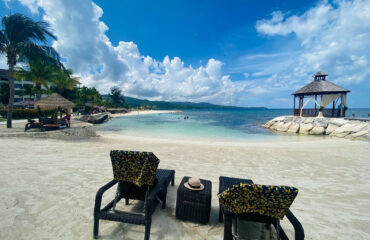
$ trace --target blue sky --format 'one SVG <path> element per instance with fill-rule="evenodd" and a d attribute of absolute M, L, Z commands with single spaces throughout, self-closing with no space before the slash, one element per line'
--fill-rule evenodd
<path fill-rule="evenodd" d="M 149 55 L 156 59 L 163 59 L 166 55 L 173 56 L 180 56 L 183 61 L 194 66 L 199 66 L 203 62 L 211 58 L 230 61 L 232 56 L 236 57 L 241 54 L 252 53 L 259 53 L 262 47 L 264 52 L 275 51 L 282 39 L 274 41 L 259 36 L 255 28 L 256 20 L 269 16 L 273 10 L 279 9 L 283 11 L 301 11 L 306 9 L 311 1 L 286 1 L 282 5 L 281 1 L 260 2 L 254 2 L 242 0 L 230 1 L 200 1 L 196 0 L 184 1 L 169 1 L 165 0 L 155 1 L 114 1 L 95 1 L 105 11 L 102 20 L 111 28 L 106 32 L 112 42 L 116 44 L 123 39 L 128 39 L 140 46 L 140 50 L 143 55 Z"/>
<path fill-rule="evenodd" d="M 96 86 L 101 92 L 107 92 L 111 86 L 119 85 L 126 95 L 157 100 L 208 102 L 244 106 L 264 106 L 274 108 L 288 108 L 293 105 L 291 93 L 311 81 L 311 75 L 318 70 L 326 71 L 329 75 L 328 79 L 350 90 L 348 101 L 349 107 L 370 107 L 370 55 L 369 50 L 370 24 L 370 2 L 365 0 L 345 1 L 247 1 L 243 0 L 225 1 L 192 0 L 182 1 L 165 0 L 153 1 L 121 1 L 83 0 L 79 1 L 67 0 L 42 1 L 36 0 L 3 0 L 0 4 L 0 15 L 12 12 L 21 12 L 35 19 L 42 19 L 50 23 L 59 40 L 52 44 L 66 60 L 66 65 L 81 77 L 83 83 L 89 86 Z M 0 59 L 0 65 L 6 63 Z"/>

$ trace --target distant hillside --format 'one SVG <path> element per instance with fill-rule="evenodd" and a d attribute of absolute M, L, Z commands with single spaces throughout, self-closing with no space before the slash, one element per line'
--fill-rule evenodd
<path fill-rule="evenodd" d="M 126 104 L 131 107 L 134 108 L 147 107 L 155 109 L 166 110 L 179 109 L 177 110 L 194 109 L 241 109 L 239 110 L 246 109 L 267 109 L 263 107 L 254 107 L 248 108 L 244 107 L 226 106 L 218 105 L 202 102 L 203 103 L 183 102 L 175 102 L 159 101 L 155 101 L 145 100 L 129 97 L 125 97 Z"/>

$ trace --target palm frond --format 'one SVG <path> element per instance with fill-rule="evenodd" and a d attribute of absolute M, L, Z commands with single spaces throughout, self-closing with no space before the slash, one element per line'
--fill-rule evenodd
<path fill-rule="evenodd" d="M 30 71 L 27 69 L 26 69 L 19 67 L 15 67 L 14 72 L 14 76 L 17 80 L 21 81 L 19 80 L 30 80 L 32 79 L 32 75 Z"/>
<path fill-rule="evenodd" d="M 58 53 L 51 47 L 47 46 L 42 46 L 35 44 L 37 43 L 29 42 L 22 42 L 16 45 L 16 51 L 20 53 L 18 61 L 24 62 L 31 61 L 42 61 L 46 63 L 44 64 L 54 65 L 59 68 L 64 69 L 63 65 L 60 61 L 60 57 Z"/>
<path fill-rule="evenodd" d="M 2 18 L 2 23 L 4 30 L 4 32 L 8 39 L 11 45 L 15 45 L 21 42 L 28 41 L 36 41 L 47 42 L 47 36 L 57 40 L 56 36 L 51 33 L 49 29 L 49 24 L 43 21 L 39 21 L 35 22 L 30 18 L 21 14 L 13 14 L 11 15 L 7 15 Z"/>
<path fill-rule="evenodd" d="M 3 52 L 3 53 L 6 52 L 6 49 L 8 45 L 8 41 L 3 31 L 4 30 L 0 30 L 0 53 Z"/>

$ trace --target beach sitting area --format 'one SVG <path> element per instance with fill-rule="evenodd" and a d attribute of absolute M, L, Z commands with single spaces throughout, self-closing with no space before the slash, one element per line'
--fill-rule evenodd
<path fill-rule="evenodd" d="M 157 169 L 160 160 L 152 153 L 148 152 L 120 151 L 115 150 L 110 153 L 113 169 L 114 179 L 99 189 L 96 195 L 94 214 L 94 228 L 93 232 L 94 238 L 98 238 L 99 224 L 99 220 L 101 219 L 145 226 L 145 234 L 144 239 L 149 240 L 150 236 L 150 231 L 152 220 L 152 216 L 160 200 L 162 203 L 162 209 L 166 208 L 166 203 L 167 187 L 171 181 L 174 186 L 174 180 L 175 170 L 169 170 Z M 125 200 L 125 204 L 129 206 L 129 200 L 131 199 L 144 201 L 144 209 L 138 212 L 117 210 L 116 206 L 123 197 Z M 103 208 L 101 208 L 103 193 L 112 187 L 118 183 L 115 198 Z"/>
<path fill-rule="evenodd" d="M 71 127 L 65 127 L 65 124 L 59 122 L 54 124 L 52 123 L 40 122 L 36 120 L 13 120 L 13 128 L 6 128 L 6 122 L 0 122 L 0 137 L 20 137 L 43 138 L 52 138 L 56 139 L 71 138 L 77 138 L 96 137 L 96 129 L 92 124 L 72 119 L 71 120 Z"/>
<path fill-rule="evenodd" d="M 238 237 L 238 221 L 248 221 L 264 223 L 271 234 L 271 225 L 275 226 L 276 234 L 278 239 L 288 240 L 289 239 L 280 225 L 280 220 L 286 216 L 293 226 L 295 230 L 295 239 L 304 240 L 304 231 L 302 225 L 289 209 L 298 193 L 298 189 L 287 186 L 271 186 L 254 184 L 252 180 L 248 179 L 243 179 L 221 176 L 219 183 L 219 192 L 218 197 L 220 202 L 219 219 L 220 222 L 224 220 L 224 240 L 231 240 Z M 234 232 L 231 230 L 234 224 Z"/>
<path fill-rule="evenodd" d="M 112 149 L 131 149 L 152 152 L 160 159 L 159 169 L 176 169 L 175 187 L 168 186 L 165 209 L 157 208 L 152 215 L 150 239 L 217 240 L 222 239 L 225 223 L 218 222 L 220 205 L 218 198 L 220 175 L 242 179 L 250 179 L 259 184 L 287 186 L 294 186 L 300 190 L 290 209 L 302 224 L 307 239 L 368 239 L 370 233 L 368 227 L 369 191 L 369 146 L 367 142 L 333 138 L 327 139 L 311 137 L 302 138 L 301 141 L 275 141 L 244 143 L 191 141 L 181 140 L 144 138 L 98 132 L 101 137 L 67 141 L 58 139 L 26 137 L 15 137 L 1 138 L 2 146 L 0 153 L 0 172 L 3 177 L 0 202 L 1 210 L 4 221 L 0 222 L 0 239 L 93 239 L 95 197 L 99 188 L 112 180 L 112 166 L 109 154 Z M 201 224 L 176 218 L 177 191 L 184 176 L 195 176 L 212 182 L 211 214 L 208 224 Z M 139 225 L 99 220 L 99 239 L 144 239 L 145 228 Z M 247 239 L 265 239 L 266 225 L 254 222 L 238 221 L 238 235 Z M 289 238 L 294 239 L 295 232 L 287 217 L 279 222 Z M 102 208 L 115 197 L 116 188 L 105 191 L 102 201 Z M 125 205 L 125 201 L 121 200 L 122 204 L 117 206 L 117 211 L 127 207 L 137 210 L 141 201 L 131 200 L 129 205 Z M 19 128 L 19 132 L 24 134 L 24 121 Z M 30 133 L 40 134 L 40 131 L 30 130 Z M 76 126 L 72 121 L 72 128 Z"/>
<path fill-rule="evenodd" d="M 175 170 L 157 169 L 160 161 L 152 152 L 112 150 L 110 154 L 113 171 L 113 179 L 98 190 L 95 200 L 93 236 L 98 239 L 99 231 L 99 220 L 106 220 L 145 226 L 144 240 L 149 240 L 153 214 L 160 201 L 163 209 L 166 209 L 167 188 L 170 182 L 174 187 Z M 304 240 L 304 231 L 301 224 L 289 209 L 298 193 L 298 189 L 286 186 L 270 186 L 254 184 L 252 180 L 226 177 L 221 176 L 220 181 L 218 198 L 220 203 L 219 208 L 219 221 L 224 220 L 224 240 L 239 239 L 238 227 L 238 220 L 241 220 L 264 223 L 272 237 L 271 225 L 275 226 L 277 239 L 290 240 L 280 225 L 280 222 L 286 215 L 295 228 L 295 240 Z M 212 181 L 184 176 L 178 188 L 176 204 L 176 219 L 209 225 L 212 195 Z M 117 184 L 116 196 L 105 207 L 101 208 L 103 194 Z M 125 199 L 125 206 L 129 205 L 130 198 L 143 202 L 142 208 L 119 208 L 120 199 Z M 231 231 L 234 219 L 234 233 Z"/>

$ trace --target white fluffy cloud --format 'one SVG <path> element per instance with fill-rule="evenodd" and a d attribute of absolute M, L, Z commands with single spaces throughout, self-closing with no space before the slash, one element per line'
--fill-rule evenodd
<path fill-rule="evenodd" d="M 178 57 L 165 57 L 162 61 L 141 54 L 137 45 L 132 42 L 121 41 L 114 46 L 106 34 L 108 27 L 100 20 L 104 11 L 91 0 L 17 0 L 22 4 L 28 7 L 32 13 L 39 13 L 50 24 L 59 40 L 52 43 L 66 61 L 66 65 L 74 70 L 81 78 L 83 83 L 89 86 L 95 86 L 101 91 L 107 93 L 112 86 L 120 86 L 126 95 L 155 100 L 188 101 L 205 101 L 224 104 L 234 104 L 244 106 L 268 106 L 273 107 L 290 106 L 285 97 L 309 81 L 313 72 L 323 70 L 329 74 L 329 79 L 346 87 L 355 84 L 369 84 L 370 70 L 370 0 L 338 0 L 333 2 L 321 1 L 302 14 L 294 15 L 277 11 L 272 13 L 271 18 L 257 21 L 255 26 L 261 37 L 278 35 L 287 36 L 287 41 L 298 41 L 301 47 L 288 50 L 266 53 L 262 52 L 254 55 L 241 56 L 238 62 L 229 67 L 230 72 L 244 75 L 244 81 L 231 81 L 230 77 L 222 72 L 223 62 L 210 58 L 205 65 L 197 68 L 187 65 Z"/>
<path fill-rule="evenodd" d="M 295 34 L 301 44 L 302 51 L 293 58 L 293 62 L 287 70 L 295 77 L 306 76 L 313 71 L 322 70 L 328 73 L 330 78 L 336 82 L 342 84 L 358 84 L 368 80 L 370 77 L 370 70 L 369 66 L 370 60 L 370 0 L 359 0 L 349 1 L 339 0 L 332 4 L 325 1 L 320 2 L 315 6 L 305 12 L 301 15 L 296 15 L 288 16 L 281 12 L 273 12 L 271 18 L 258 21 L 256 25 L 257 32 L 267 35 L 282 35 Z"/>
<path fill-rule="evenodd" d="M 196 68 L 185 66 L 184 62 L 178 57 L 171 59 L 167 56 L 161 62 L 148 56 L 141 55 L 136 44 L 132 42 L 120 41 L 118 45 L 114 47 L 105 33 L 109 28 L 100 19 L 103 13 L 102 9 L 93 2 L 86 0 L 77 1 L 73 0 L 18 0 L 33 12 L 37 12 L 39 8 L 43 10 L 43 19 L 50 23 L 58 39 L 53 45 L 66 61 L 66 65 L 74 70 L 76 74 L 80 75 L 83 83 L 90 86 L 95 86 L 103 92 L 108 92 L 111 86 L 119 85 L 125 94 L 131 96 L 156 100 L 197 101 L 207 101 L 217 103 L 234 104 L 234 95 L 243 90 L 239 84 L 234 84 L 228 76 L 223 75 L 221 70 L 222 62 L 210 58 L 206 65 Z"/>

